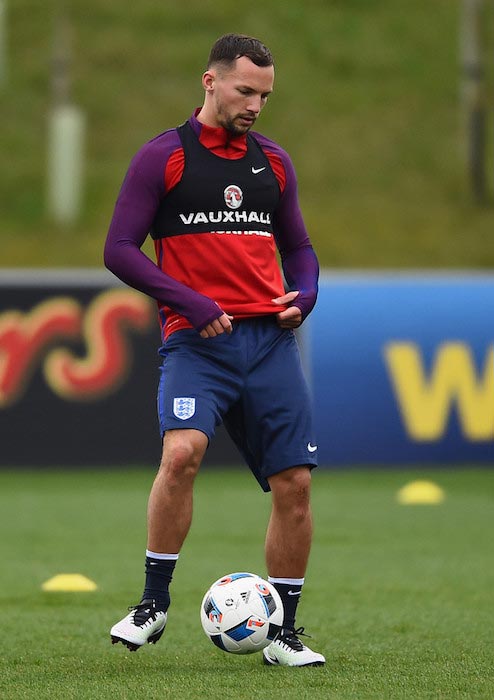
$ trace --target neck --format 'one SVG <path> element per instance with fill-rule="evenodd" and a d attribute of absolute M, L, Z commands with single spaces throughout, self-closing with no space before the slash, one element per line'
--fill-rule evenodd
<path fill-rule="evenodd" d="M 207 126 L 214 128 L 219 128 L 221 125 L 217 123 L 217 122 L 209 112 L 204 104 L 203 106 L 196 116 L 196 119 L 201 123 Z"/>

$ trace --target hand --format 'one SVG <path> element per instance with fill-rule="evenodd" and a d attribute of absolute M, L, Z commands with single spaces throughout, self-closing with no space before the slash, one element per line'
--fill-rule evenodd
<path fill-rule="evenodd" d="M 288 329 L 296 328 L 300 326 L 302 322 L 302 311 L 296 306 L 291 305 L 286 309 L 276 314 L 278 324 L 281 328 Z M 273 299 L 273 303 L 280 305 L 285 305 L 290 304 L 299 295 L 299 291 L 291 291 L 280 297 Z"/>
<path fill-rule="evenodd" d="M 233 328 L 232 326 L 233 316 L 223 313 L 221 316 L 213 321 L 200 331 L 200 336 L 203 338 L 207 338 L 214 337 L 221 334 L 225 332 L 229 334 L 232 332 Z"/>

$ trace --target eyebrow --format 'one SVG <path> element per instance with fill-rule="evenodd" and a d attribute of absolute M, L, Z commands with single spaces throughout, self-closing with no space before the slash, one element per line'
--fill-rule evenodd
<path fill-rule="evenodd" d="M 237 89 L 241 89 L 248 90 L 254 92 L 259 92 L 249 85 L 245 84 L 241 84 L 237 86 Z M 270 94 L 274 91 L 272 90 L 273 89 L 265 91 L 261 91 L 261 94 Z"/>

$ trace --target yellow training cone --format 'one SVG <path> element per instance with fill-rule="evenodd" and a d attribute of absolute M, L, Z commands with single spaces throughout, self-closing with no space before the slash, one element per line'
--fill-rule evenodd
<path fill-rule="evenodd" d="M 95 591 L 97 587 L 96 583 L 81 574 L 59 574 L 48 580 L 42 585 L 42 590 L 52 592 L 82 592 Z"/>
<path fill-rule="evenodd" d="M 445 496 L 443 489 L 436 484 L 430 481 L 418 480 L 407 484 L 398 491 L 397 496 L 398 502 L 403 505 L 438 504 L 444 500 Z"/>

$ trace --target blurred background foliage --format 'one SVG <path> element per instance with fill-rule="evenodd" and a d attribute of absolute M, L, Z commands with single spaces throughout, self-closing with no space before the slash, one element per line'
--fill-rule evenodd
<path fill-rule="evenodd" d="M 336 268 L 486 268 L 494 265 L 494 207 L 488 202 L 479 207 L 470 191 L 466 170 L 459 93 L 459 0 L 265 0 L 233 5 L 225 0 L 138 0 L 9 0 L 8 5 L 8 79 L 0 92 L 2 127 L 0 131 L 0 216 L 1 266 L 101 266 L 103 244 L 118 190 L 132 155 L 147 139 L 185 120 L 202 101 L 201 75 L 211 45 L 220 34 L 233 31 L 256 35 L 272 48 L 277 68 L 275 91 L 256 127 L 289 150 L 298 173 L 300 198 L 308 229 L 323 265 Z M 64 10 L 72 24 L 72 101 L 84 111 L 87 120 L 84 203 L 79 221 L 73 227 L 56 225 L 46 214 L 47 132 L 52 99 L 51 75 L 56 17 Z M 493 9 L 489 9 L 484 32 L 492 34 Z"/>

